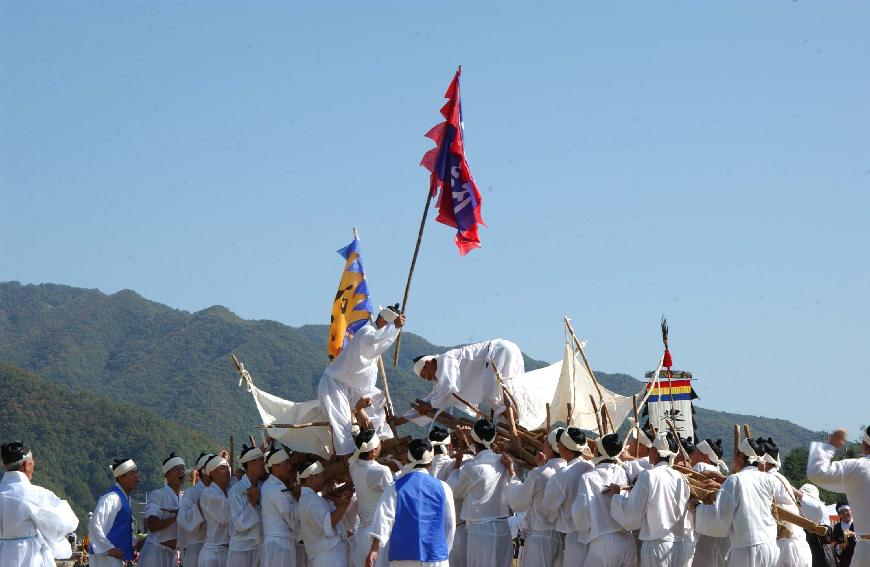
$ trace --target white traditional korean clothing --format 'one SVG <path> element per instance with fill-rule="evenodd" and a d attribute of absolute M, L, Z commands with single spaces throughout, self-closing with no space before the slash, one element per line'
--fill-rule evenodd
<path fill-rule="evenodd" d="M 780 551 L 780 556 L 776 567 L 812 567 L 812 553 L 806 538 L 806 532 L 795 524 L 784 522 L 791 533 L 790 537 L 778 539 L 777 544 Z M 794 496 L 791 484 L 775 467 L 765 472 L 776 479 L 776 489 L 775 498 L 776 504 L 792 513 L 800 515 L 800 505 Z"/>
<path fill-rule="evenodd" d="M 359 329 L 344 347 L 336 359 L 325 369 L 318 386 L 318 395 L 323 411 L 327 416 L 332 427 L 334 447 L 337 455 L 348 455 L 354 453 L 355 447 L 351 432 L 352 428 L 351 416 L 357 402 L 364 396 L 370 396 L 374 404 L 365 410 L 370 417 L 373 427 L 380 438 L 392 438 L 392 433 L 387 424 L 384 411 L 384 396 L 376 386 L 378 372 L 376 359 L 392 345 L 399 333 L 399 329 L 392 324 L 388 324 L 378 330 L 372 325 L 366 325 Z"/>
<path fill-rule="evenodd" d="M 625 471 L 620 464 L 601 462 L 595 466 L 593 470 L 581 476 L 576 497 L 572 507 L 572 517 L 581 542 L 589 544 L 583 567 L 634 567 L 636 563 L 636 547 L 633 536 L 614 520 L 611 516 L 610 506 L 612 495 L 601 493 L 612 484 L 624 485 L 628 483 Z"/>
<path fill-rule="evenodd" d="M 138 567 L 175 567 L 177 563 L 177 553 L 175 547 L 169 547 L 164 544 L 174 539 L 177 546 L 178 538 L 177 521 L 159 531 L 149 533 L 142 549 L 138 563 Z M 145 518 L 154 517 L 163 520 L 177 515 L 180 508 L 180 498 L 183 493 L 177 494 L 167 483 L 164 486 L 148 494 L 145 510 Z"/>
<path fill-rule="evenodd" d="M 807 477 L 814 484 L 831 491 L 846 494 L 852 513 L 855 532 L 858 538 L 851 564 L 854 567 L 870 565 L 870 456 L 831 462 L 836 448 L 828 443 L 815 442 L 811 444 L 807 468 Z"/>
<path fill-rule="evenodd" d="M 524 363 L 521 351 L 517 345 L 504 339 L 494 339 L 450 350 L 437 357 L 437 367 L 433 388 L 423 399 L 437 409 L 446 409 L 459 403 L 453 394 L 476 406 L 484 402 L 497 413 L 504 411 L 501 386 L 498 382 L 490 360 L 493 360 L 506 386 L 510 389 L 508 379 L 524 373 Z M 405 418 L 414 419 L 420 415 L 413 411 L 405 414 Z"/>
<path fill-rule="evenodd" d="M 622 463 L 627 475 L 629 484 L 634 484 L 637 480 L 641 472 L 645 470 L 650 470 L 653 466 L 647 457 L 642 457 L 634 460 L 626 461 Z"/>
<path fill-rule="evenodd" d="M 332 524 L 331 515 L 335 508 L 330 502 L 320 496 L 308 487 L 302 487 L 297 512 L 297 516 L 299 536 L 303 539 L 309 567 L 347 567 L 348 551 L 346 543 Z"/>
<path fill-rule="evenodd" d="M 106 552 L 116 547 L 108 540 L 108 535 L 115 521 L 116 517 L 122 510 L 123 504 L 118 493 L 123 491 L 116 482 L 117 491 L 113 490 L 105 494 L 98 499 L 95 509 L 89 523 L 89 530 L 90 544 L 93 551 L 89 556 L 90 567 L 121 567 L 125 562 L 106 555 Z M 131 546 L 136 544 L 136 536 L 132 532 L 131 525 Z"/>
<path fill-rule="evenodd" d="M 178 545 L 182 550 L 182 565 L 197 567 L 200 552 L 206 539 L 206 525 L 199 507 L 199 503 L 205 484 L 201 480 L 185 491 L 184 490 L 181 500 L 177 520 L 179 539 Z"/>
<path fill-rule="evenodd" d="M 542 505 L 547 484 L 557 472 L 565 468 L 566 464 L 563 458 L 551 458 L 543 465 L 529 471 L 525 480 L 512 486 L 510 492 L 509 504 L 515 512 L 525 512 L 529 528 L 526 536 L 523 560 L 523 566 L 532 567 L 552 567 L 561 563 L 561 556 L 564 550 L 563 536 L 555 530 L 556 519 L 547 514 Z"/>
<path fill-rule="evenodd" d="M 737 473 L 729 476 L 723 484 L 717 495 L 715 502 L 711 505 L 699 504 L 695 513 L 695 529 L 697 533 L 715 537 L 724 537 L 730 534 L 730 550 L 728 556 L 728 565 L 732 567 L 774 567 L 778 561 L 779 551 L 776 541 L 777 527 L 771 509 L 776 491 L 775 479 L 769 475 L 758 471 L 755 466 L 747 466 Z"/>
<path fill-rule="evenodd" d="M 230 539 L 229 528 L 230 510 L 228 498 L 217 484 L 213 482 L 202 491 L 199 504 L 206 526 L 206 540 L 199 554 L 198 567 L 225 567 L 227 563 L 228 546 Z"/>
<path fill-rule="evenodd" d="M 229 567 L 257 567 L 259 556 L 259 549 L 262 542 L 262 525 L 259 506 L 253 506 L 248 498 L 247 491 L 252 485 L 250 478 L 245 474 L 237 483 L 230 488 L 228 495 L 230 517 L 229 530 L 230 536 L 227 563 Z"/>
<path fill-rule="evenodd" d="M 728 538 L 713 537 L 701 534 L 696 534 L 695 551 L 692 563 L 693 567 L 725 567 L 728 550 L 730 546 Z M 703 462 L 699 462 L 691 468 L 695 471 L 701 473 L 712 472 L 721 473 L 720 468 L 715 465 Z"/>
<path fill-rule="evenodd" d="M 371 529 L 378 503 L 384 491 L 393 481 L 393 475 L 389 468 L 375 461 L 369 460 L 357 459 L 350 466 L 350 475 L 356 491 L 358 522 L 359 526 L 354 535 L 351 553 L 352 560 L 351 567 L 363 567 L 371 547 Z M 378 565 L 386 565 L 386 553 L 380 553 L 378 559 Z"/>
<path fill-rule="evenodd" d="M 688 482 L 680 473 L 671 468 L 666 461 L 661 461 L 654 468 L 641 472 L 635 485 L 628 493 L 614 495 L 611 501 L 611 514 L 614 520 L 627 530 L 640 529 L 639 538 L 643 542 L 640 557 L 640 567 L 688 567 L 692 559 L 693 545 L 688 505 L 690 494 Z"/>
<path fill-rule="evenodd" d="M 453 544 L 450 550 L 450 554 L 449 561 L 450 567 L 465 567 L 467 555 L 467 532 L 465 522 L 459 518 L 459 512 L 462 506 L 462 499 L 458 499 L 454 492 L 454 509 L 456 513 L 457 525 L 454 533 Z M 446 455 L 440 454 L 436 454 L 434 457 L 429 469 L 431 474 L 440 480 L 447 482 L 451 474 L 455 468 L 455 460 Z M 463 455 L 463 461 L 472 459 L 472 455 Z"/>
<path fill-rule="evenodd" d="M 60 499 L 51 491 L 32 484 L 25 474 L 19 471 L 6 471 L 0 481 L 0 567 L 17 567 L 21 566 L 46 567 L 55 567 L 54 559 L 68 559 L 72 552 L 66 535 L 77 528 L 78 520 L 67 502 Z"/>
<path fill-rule="evenodd" d="M 376 507 L 374 516 L 368 533 L 369 547 L 374 538 L 381 542 L 378 560 L 378 564 L 388 565 L 392 567 L 448 567 L 450 561 L 419 561 L 403 560 L 381 563 L 381 555 L 388 555 L 388 549 L 386 545 L 389 541 L 395 524 L 397 509 L 397 488 L 396 483 L 392 481 L 385 489 Z M 452 547 L 456 521 L 452 491 L 447 483 L 439 480 L 444 491 L 443 504 L 443 530 L 448 549 Z M 425 469 L 413 469 L 406 474 L 428 474 Z"/>
<path fill-rule="evenodd" d="M 467 548 L 466 563 L 467 567 L 511 567 L 513 560 L 513 550 L 511 532 L 508 518 L 510 514 L 509 495 L 511 485 L 518 482 L 509 477 L 499 455 L 486 448 L 451 474 L 448 483 L 452 490 L 454 497 L 463 501 L 459 517 L 465 521 L 467 536 Z"/>
<path fill-rule="evenodd" d="M 572 507 L 576 498 L 581 476 L 593 469 L 593 464 L 579 457 L 568 462 L 565 467 L 559 470 L 548 480 L 540 507 L 543 512 L 547 517 L 555 522 L 555 530 L 562 535 L 564 542 L 563 560 L 561 564 L 567 567 L 571 565 L 581 565 L 588 549 L 588 543 L 581 542 L 572 517 Z"/>
<path fill-rule="evenodd" d="M 263 538 L 260 559 L 260 567 L 296 567 L 296 512 L 297 502 L 283 481 L 271 474 L 262 485 L 261 498 L 261 507 Z"/>

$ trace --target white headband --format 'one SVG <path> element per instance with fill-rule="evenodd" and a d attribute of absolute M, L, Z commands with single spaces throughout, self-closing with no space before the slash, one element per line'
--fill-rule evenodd
<path fill-rule="evenodd" d="M 114 477 L 117 478 L 129 472 L 137 469 L 136 465 L 132 459 L 128 459 L 116 467 L 115 468 L 109 467 Z"/>
<path fill-rule="evenodd" d="M 781 468 L 781 462 L 778 456 L 775 460 L 771 455 L 765 454 L 762 459 L 764 462 L 772 465 L 778 468 Z"/>
<path fill-rule="evenodd" d="M 438 446 L 445 446 L 451 444 L 451 437 L 449 434 L 444 440 L 440 441 L 435 441 L 430 439 L 430 443 L 433 447 Z"/>
<path fill-rule="evenodd" d="M 209 458 L 213 456 L 212 454 L 206 454 L 201 457 L 200 457 L 196 463 L 195 467 L 197 470 L 201 470 L 206 464 L 209 459 Z"/>
<path fill-rule="evenodd" d="M 263 453 L 257 448 L 252 448 L 242 455 L 239 459 L 239 463 L 242 464 L 255 460 L 261 457 L 263 457 Z"/>
<path fill-rule="evenodd" d="M 709 458 L 712 463 L 718 466 L 721 461 L 719 457 L 715 452 L 710 445 L 706 440 L 703 440 L 698 443 L 695 446 L 696 449 Z"/>
<path fill-rule="evenodd" d="M 739 451 L 747 457 L 747 462 L 750 464 L 757 464 L 763 461 L 763 459 L 759 457 L 755 451 L 751 446 L 747 438 L 743 438 L 740 442 L 738 446 Z"/>
<path fill-rule="evenodd" d="M 307 467 L 302 471 L 298 473 L 298 479 L 302 479 L 311 477 L 321 473 L 324 471 L 324 468 L 320 461 L 315 462 Z"/>
<path fill-rule="evenodd" d="M 494 436 L 492 440 L 486 441 L 479 437 L 473 427 L 470 432 L 471 436 L 474 441 L 483 445 L 488 448 L 492 445 L 495 440 Z"/>
<path fill-rule="evenodd" d="M 851 509 L 849 505 L 848 504 L 844 504 L 842 505 L 836 509 L 838 513 L 844 510 L 848 510 L 851 511 Z"/>
<path fill-rule="evenodd" d="M 638 440 L 640 444 L 647 448 L 652 447 L 652 443 L 646 434 L 636 421 L 631 418 L 627 418 L 632 428 L 632 433 Z"/>
<path fill-rule="evenodd" d="M 428 355 L 422 357 L 414 364 L 413 369 L 414 372 L 417 376 L 422 378 L 421 371 L 422 373 L 423 368 L 427 362 L 436 358 L 435 356 Z"/>
<path fill-rule="evenodd" d="M 389 324 L 393 323 L 397 319 L 399 315 L 389 307 L 379 306 L 379 311 L 378 316 L 382 318 Z"/>
<path fill-rule="evenodd" d="M 605 449 L 602 442 L 603 436 L 595 439 L 595 444 L 598 454 L 598 456 L 593 459 L 593 463 L 597 464 L 605 460 L 614 460 L 620 462 L 618 455 L 614 456 L 610 456 Z"/>
<path fill-rule="evenodd" d="M 547 437 L 548 444 L 549 444 L 554 452 L 558 452 L 558 443 L 559 431 L 562 431 L 563 433 L 562 437 L 564 437 L 564 428 L 558 427 L 550 431 Z"/>
<path fill-rule="evenodd" d="M 421 455 L 420 459 L 415 459 L 409 449 L 407 455 L 409 460 L 409 464 L 412 466 L 421 465 L 427 465 L 431 463 L 434 457 L 434 450 L 430 449 L 431 450 L 426 451 Z"/>
<path fill-rule="evenodd" d="M 162 469 L 164 474 L 168 473 L 169 471 L 178 466 L 185 467 L 185 462 L 180 457 L 176 456 L 166 462 L 163 464 Z"/>
<path fill-rule="evenodd" d="M 32 451 L 27 451 L 29 452 L 16 462 L 10 463 L 4 465 L 7 469 L 11 469 L 19 466 L 28 460 L 32 459 Z"/>
<path fill-rule="evenodd" d="M 662 457 L 667 459 L 676 455 L 676 453 L 670 450 L 670 445 L 669 445 L 666 431 L 658 434 L 652 442 L 652 446 L 658 453 Z"/>
<path fill-rule="evenodd" d="M 222 466 L 227 466 L 229 469 L 229 464 L 224 458 L 219 456 L 214 456 L 206 465 L 204 470 L 205 474 L 209 475 L 213 472 L 218 468 Z"/>
<path fill-rule="evenodd" d="M 356 448 L 353 454 L 351 455 L 350 460 L 354 461 L 358 459 L 360 454 L 369 453 L 381 445 L 380 440 L 378 436 L 374 435 L 369 441 L 362 443 L 360 447 Z"/>
<path fill-rule="evenodd" d="M 572 451 L 577 452 L 581 452 L 583 447 L 586 446 L 578 443 L 569 435 L 566 429 L 560 438 L 559 441 L 564 447 Z"/>
<path fill-rule="evenodd" d="M 266 467 L 270 468 L 275 465 L 279 464 L 289 459 L 289 457 L 286 450 L 277 450 L 272 453 L 268 458 L 266 462 Z"/>

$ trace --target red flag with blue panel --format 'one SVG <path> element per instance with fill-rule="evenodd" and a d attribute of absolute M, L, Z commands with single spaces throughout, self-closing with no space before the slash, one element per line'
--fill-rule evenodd
<path fill-rule="evenodd" d="M 461 66 L 457 71 L 445 95 L 448 101 L 440 111 L 446 120 L 433 128 L 425 135 L 436 143 L 436 147 L 428 151 L 423 157 L 421 165 L 431 172 L 430 179 L 430 195 L 437 198 L 438 215 L 435 220 L 457 229 L 455 241 L 461 255 L 481 246 L 478 234 L 478 225 L 484 225 L 481 215 L 481 195 L 472 176 L 465 154 L 462 112 L 460 93 Z"/>

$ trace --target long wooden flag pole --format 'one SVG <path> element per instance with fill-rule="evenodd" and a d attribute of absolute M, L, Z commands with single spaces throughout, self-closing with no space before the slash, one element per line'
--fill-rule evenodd
<path fill-rule="evenodd" d="M 414 251 L 405 288 L 402 302 L 401 313 L 404 314 L 406 310 L 411 283 L 417 259 L 430 206 L 432 198 L 431 186 L 427 194 L 426 201 L 424 207 Z M 400 349 L 401 337 L 401 330 L 396 339 L 393 359 L 394 367 L 397 367 Z"/>
<path fill-rule="evenodd" d="M 573 339 L 573 341 L 583 360 L 584 364 L 597 391 L 601 404 L 604 405 L 605 401 L 601 390 L 594 373 L 585 354 L 584 348 L 576 336 L 567 316 L 563 318 L 566 326 Z M 616 431 L 616 428 L 611 420 L 610 425 L 612 430 Z"/>

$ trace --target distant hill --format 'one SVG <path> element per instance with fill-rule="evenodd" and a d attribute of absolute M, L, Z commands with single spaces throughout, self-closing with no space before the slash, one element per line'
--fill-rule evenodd
<path fill-rule="evenodd" d="M 31 445 L 36 463 L 34 482 L 50 489 L 69 501 L 80 519 L 80 530 L 85 525 L 88 512 L 93 510 L 97 498 L 112 486 L 113 480 L 108 467 L 113 458 L 128 456 L 135 459 L 141 470 L 140 488 L 134 495 L 135 500 L 143 500 L 145 492 L 160 487 L 163 482 L 161 463 L 170 451 L 175 451 L 191 464 L 201 450 L 221 448 L 218 442 L 202 434 L 165 419 L 149 411 L 82 392 L 74 393 L 68 389 L 48 382 L 37 376 L 0 361 L 0 389 L 3 393 L 3 410 L 0 414 L 0 438 L 4 441 L 21 440 Z"/>
<path fill-rule="evenodd" d="M 243 320 L 224 307 L 215 306 L 192 314 L 147 300 L 128 289 L 108 296 L 98 291 L 51 284 L 29 285 L 12 282 L 0 284 L 0 358 L 73 390 L 89 392 L 144 408 L 224 441 L 230 433 L 246 436 L 259 419 L 250 395 L 239 386 L 229 355 L 235 352 L 247 366 L 259 388 L 292 400 L 315 399 L 318 379 L 327 363 L 325 351 L 327 326 L 310 325 L 294 328 L 269 320 L 255 321 Z M 749 423 L 755 434 L 775 437 L 786 450 L 819 438 L 820 434 L 783 420 L 698 409 L 699 436 L 721 438 L 730 448 L 733 423 Z M 410 401 L 425 394 L 429 388 L 411 372 L 413 356 L 447 350 L 412 333 L 404 333 L 399 368 L 387 367 L 396 410 L 407 408 Z M 638 393 L 642 384 L 630 375 L 597 373 L 604 386 L 623 394 Z M 539 368 L 546 363 L 526 358 L 527 368 Z"/>

